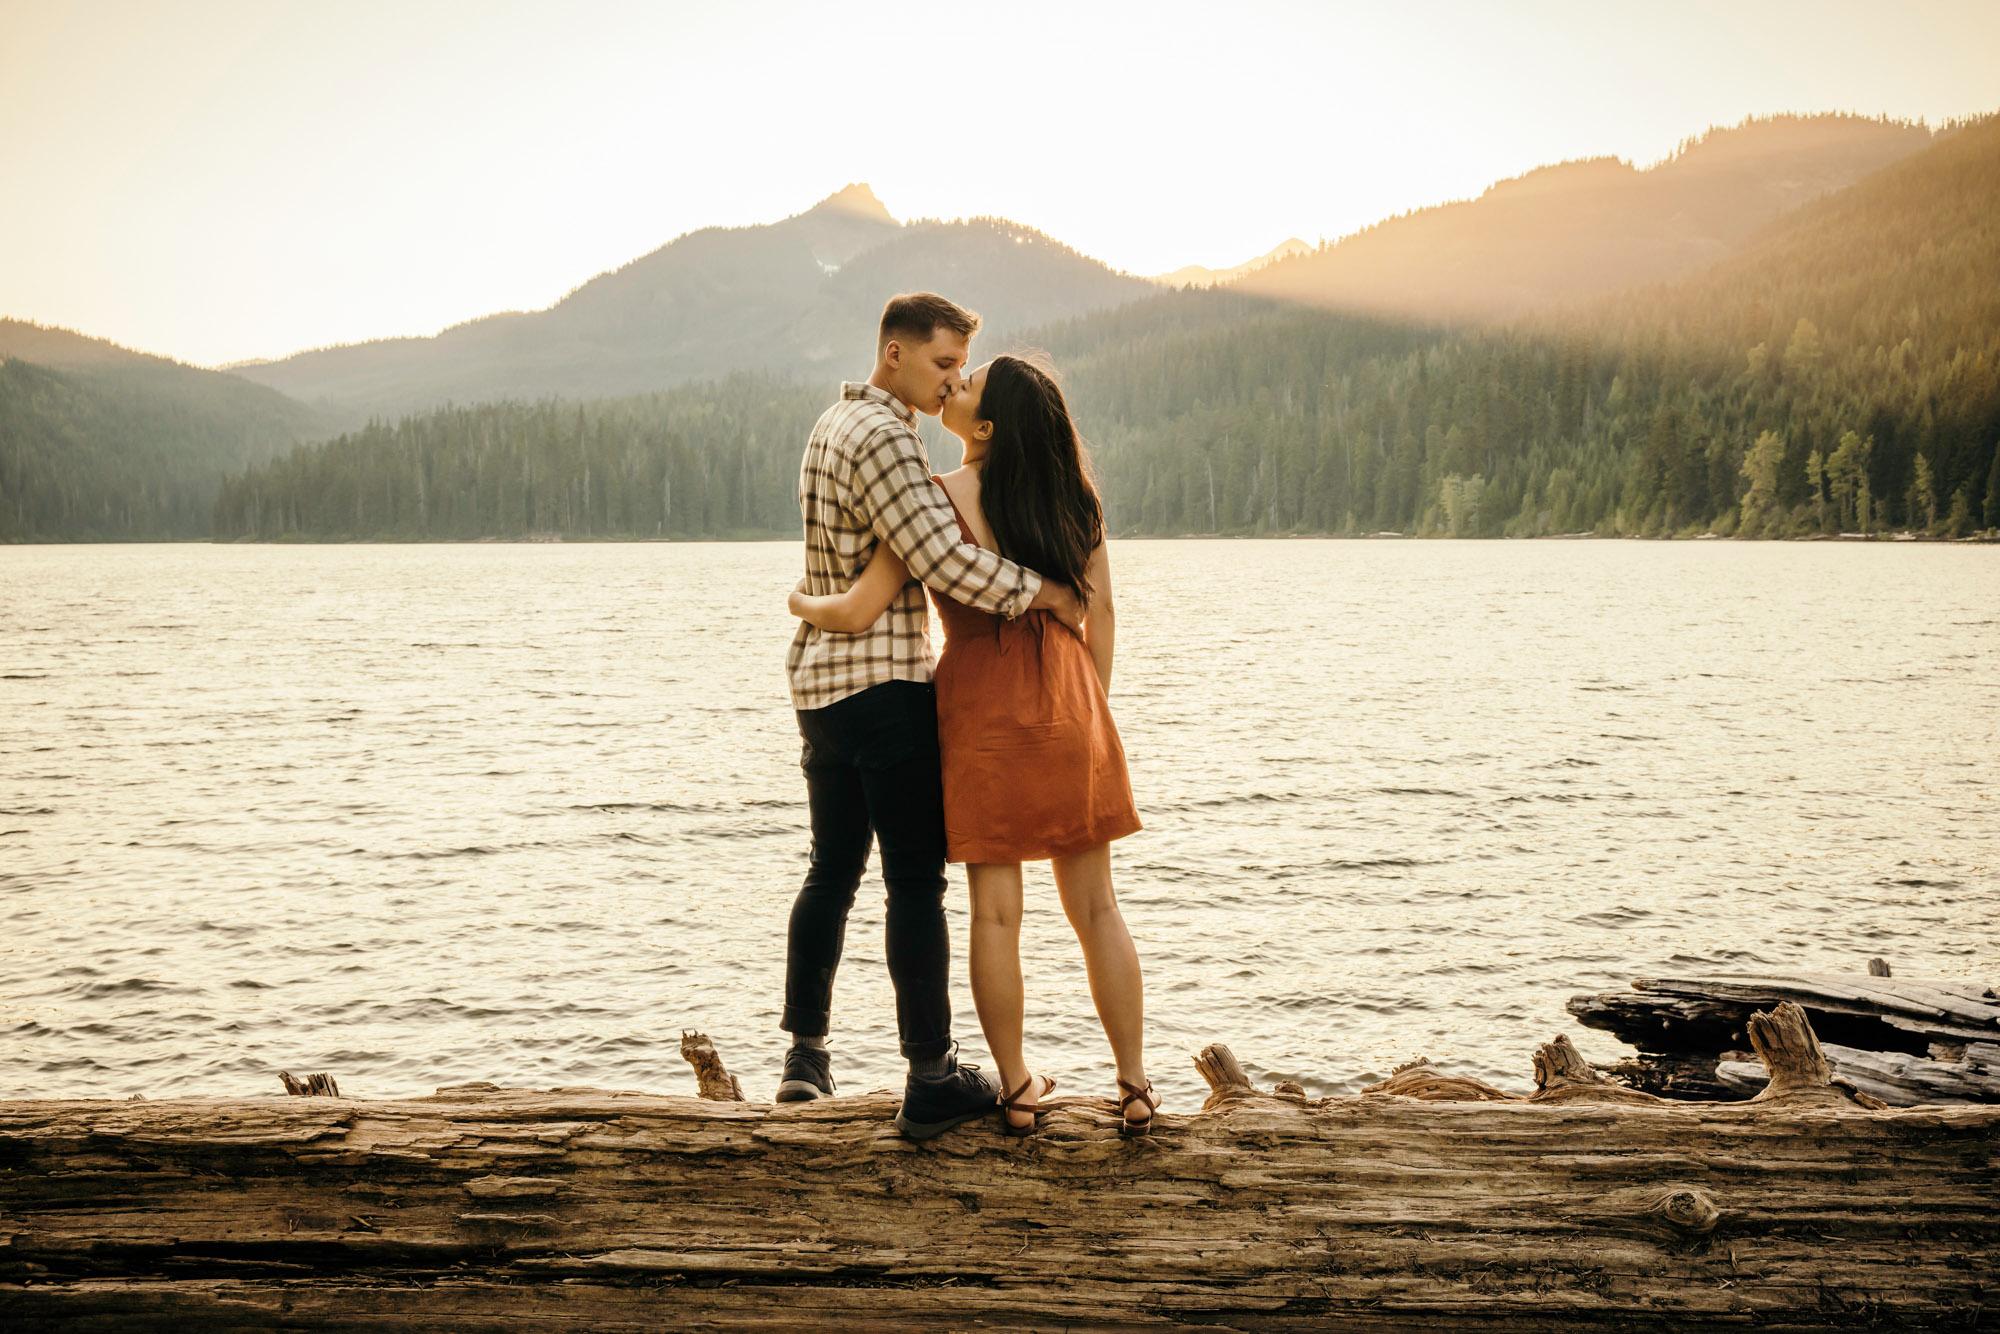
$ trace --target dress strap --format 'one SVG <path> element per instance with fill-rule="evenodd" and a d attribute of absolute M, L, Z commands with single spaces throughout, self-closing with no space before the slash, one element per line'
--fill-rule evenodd
<path fill-rule="evenodd" d="M 964 543 L 979 547 L 979 541 L 943 482 L 940 475 L 932 474 L 932 479 L 944 493 L 957 521 Z"/>

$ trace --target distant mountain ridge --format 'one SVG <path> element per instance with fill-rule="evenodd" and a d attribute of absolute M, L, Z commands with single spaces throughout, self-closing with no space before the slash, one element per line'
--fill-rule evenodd
<path fill-rule="evenodd" d="M 306 352 L 278 361 L 237 366 L 236 373 L 346 418 L 397 414 L 438 404 L 553 395 L 588 398 L 652 391 L 745 368 L 824 377 L 850 373 L 865 363 L 883 299 L 897 290 L 941 289 L 981 313 L 989 330 L 1020 329 L 1121 304 L 1155 290 L 1145 280 L 1118 273 L 1031 228 L 999 219 L 898 222 L 864 184 L 848 186 L 804 212 L 770 225 L 700 229 L 588 282 L 545 311 L 493 315 L 423 338 L 391 339 Z"/>
<path fill-rule="evenodd" d="M 0 318 L 0 360 L 16 359 L 59 370 L 93 369 L 112 366 L 163 365 L 182 365 L 170 359 L 142 352 L 70 329 L 14 319 Z"/>
<path fill-rule="evenodd" d="M 1709 132 L 1644 171 L 1612 158 L 1560 164 L 1497 183 L 1475 200 L 1417 212 L 1193 292 L 1116 272 L 1033 229 L 1000 219 L 898 222 L 865 185 L 851 185 L 778 224 L 698 230 L 584 284 L 546 311 L 495 314 L 434 336 L 323 349 L 223 374 L 21 321 L 0 321 L 0 541 L 196 536 L 218 479 L 296 443 L 443 403 L 666 396 L 599 415 L 608 422 L 692 420 L 731 404 L 737 423 L 771 423 L 864 364 L 885 295 L 928 286 L 968 302 L 987 318 L 981 353 L 1039 344 L 1054 353 L 1103 444 L 1111 497 L 1152 497 L 1118 521 L 1148 531 L 1350 531 L 1354 525 L 1458 532 L 1673 531 L 1705 515 L 1725 521 L 1749 439 L 1782 438 L 1770 499 L 1742 522 L 1768 532 L 1802 531 L 1813 454 L 1849 479 L 1863 457 L 1871 501 L 1814 501 L 1810 516 L 1918 513 L 1938 532 L 2000 523 L 2000 389 L 1988 395 L 1995 324 L 1993 118 L 1939 131 L 1847 116 L 1782 117 Z M 783 495 L 785 441 L 757 439 L 724 454 L 753 464 L 704 470 L 687 451 L 723 447 L 712 429 L 686 427 L 655 516 L 598 514 L 588 531 L 666 534 L 763 527 L 770 516 L 743 495 Z M 1323 457 L 1300 475 L 1285 448 L 1242 452 L 1299 432 L 1343 442 L 1337 468 Z M 609 454 L 585 470 L 563 512 L 586 515 L 616 462 Z M 1638 406 L 1665 398 L 1678 416 L 1648 423 Z M 1542 370 L 1480 368 L 1524 357 Z M 1652 365 L 1663 339 L 1679 361 Z M 1434 343 L 1448 362 L 1415 359 Z M 1544 461 L 1515 457 L 1527 440 Z"/>
<path fill-rule="evenodd" d="M 1940 134 L 1932 147 L 1772 222 L 1723 263 L 1575 311 L 1457 331 L 1252 297 L 1232 288 L 1177 290 L 1028 334 L 1054 355 L 1094 457 L 1110 528 L 1118 534 L 1404 533 L 1431 536 L 1799 536 L 1896 530 L 1953 538 L 2000 527 L 2000 250 L 2000 117 Z M 796 451 L 825 399 L 810 386 L 750 375 L 634 399 L 445 410 L 354 433 L 231 480 L 215 512 L 217 537 L 266 539 L 519 537 L 546 530 L 587 538 L 796 533 Z"/>
<path fill-rule="evenodd" d="M 2000 114 L 1941 129 L 1924 149 L 1773 219 L 1715 265 L 1515 322 L 1451 329 L 1247 296 L 1244 286 L 1175 292 L 1045 333 L 1093 446 L 1115 530 L 1141 533 L 1394 531 L 1444 536 L 1644 535 L 1799 536 L 1906 531 L 1950 538 L 2000 530 L 2000 238 Z"/>
<path fill-rule="evenodd" d="M 555 395 L 582 399 L 652 391 L 745 369 L 824 378 L 845 374 L 865 354 L 881 300 L 896 290 L 940 289 L 983 313 L 989 334 L 1017 333 L 1143 299 L 1161 283 L 1229 286 L 1242 294 L 1429 322 L 1497 321 L 1677 275 L 1721 258 L 1765 222 L 1929 144 L 1930 132 L 1921 127 L 1846 115 L 1759 119 L 1699 136 L 1662 164 L 1642 170 L 1610 157 L 1563 163 L 1497 183 L 1474 200 L 1409 213 L 1317 250 L 1296 240 L 1231 271 L 1188 268 L 1152 281 L 1117 272 L 1030 227 L 1000 219 L 898 221 L 865 184 L 851 184 L 803 212 L 769 225 L 699 229 L 582 285 L 545 311 L 496 313 L 425 338 L 389 339 L 304 352 L 282 360 L 236 366 L 235 373 L 322 408 L 347 425 L 441 404 Z"/>
<path fill-rule="evenodd" d="M 1344 310 L 1431 322 L 1493 322 L 1680 275 L 1723 257 L 1761 226 L 1814 198 L 1839 190 L 1931 143 L 1931 132 L 1922 126 L 1844 115 L 1772 117 L 1708 131 L 1659 164 L 1642 170 L 1615 158 L 1599 157 L 1546 166 L 1492 185 L 1478 199 L 1415 211 L 1377 224 L 1325 248 L 1255 270 L 1231 285 L 1244 293 Z"/>
<path fill-rule="evenodd" d="M 122 540 L 205 537 L 222 474 L 254 466 L 293 444 L 324 435 L 331 424 L 303 404 L 229 373 L 192 367 L 68 330 L 0 318 L 0 541 Z"/>
<path fill-rule="evenodd" d="M 1189 286 L 1206 287 L 1228 283 L 1280 260 L 1310 253 L 1313 247 L 1301 239 L 1293 236 L 1264 254 L 1238 265 L 1223 269 L 1214 269 L 1199 265 L 1189 265 L 1155 278 L 1155 282 L 1167 287 L 1176 288 Z"/>

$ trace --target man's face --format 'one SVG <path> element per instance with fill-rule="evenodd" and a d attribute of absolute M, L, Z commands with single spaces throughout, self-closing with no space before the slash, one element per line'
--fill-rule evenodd
<path fill-rule="evenodd" d="M 969 338 L 940 325 L 929 341 L 920 344 L 901 339 L 895 340 L 899 355 L 895 373 L 897 395 L 918 411 L 928 415 L 937 415 L 946 400 L 957 387 L 969 360 Z"/>

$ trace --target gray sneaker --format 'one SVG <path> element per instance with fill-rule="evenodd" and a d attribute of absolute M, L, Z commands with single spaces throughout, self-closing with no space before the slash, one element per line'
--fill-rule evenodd
<path fill-rule="evenodd" d="M 782 1077 L 775 1100 L 780 1103 L 809 1101 L 832 1095 L 835 1086 L 830 1071 L 830 1055 L 825 1049 L 793 1046 L 786 1053 Z"/>
<path fill-rule="evenodd" d="M 913 1075 L 907 1079 L 904 1100 L 895 1119 L 896 1129 L 906 1137 L 916 1140 L 930 1139 L 964 1122 L 998 1111 L 999 1090 L 996 1083 L 973 1065 L 958 1064 L 954 1056 L 952 1070 L 946 1076 L 936 1079 L 920 1079 Z"/>

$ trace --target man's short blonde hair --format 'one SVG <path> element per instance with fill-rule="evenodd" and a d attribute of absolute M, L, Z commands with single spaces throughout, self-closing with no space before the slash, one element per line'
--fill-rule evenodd
<path fill-rule="evenodd" d="M 885 305 L 879 327 L 878 350 L 895 338 L 918 344 L 931 341 L 940 325 L 969 339 L 980 328 L 980 316 L 931 291 L 894 295 Z"/>

